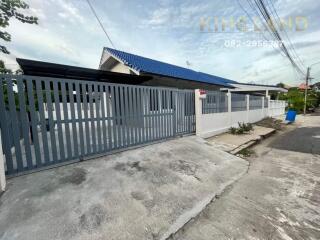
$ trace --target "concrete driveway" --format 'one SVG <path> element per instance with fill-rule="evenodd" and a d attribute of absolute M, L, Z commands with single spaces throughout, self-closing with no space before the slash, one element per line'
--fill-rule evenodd
<path fill-rule="evenodd" d="M 184 226 L 174 237 L 175 240 L 243 239 L 255 239 L 262 240 L 266 239 L 303 240 L 320 240 L 320 156 L 316 150 L 310 146 L 318 143 L 315 137 L 320 126 L 319 116 L 306 116 L 298 119 L 298 122 L 288 127 L 287 131 L 277 134 L 253 148 L 255 155 L 249 158 L 250 166 L 248 173 L 233 185 L 228 188 L 220 198 L 208 205 L 198 218 Z"/>
<path fill-rule="evenodd" d="M 228 186 L 245 174 L 248 168 L 248 163 L 244 160 L 214 148 L 202 140 L 196 137 L 186 137 L 88 161 L 14 178 L 8 181 L 8 189 L 0 198 L 0 240 L 34 240 L 52 239 L 57 240 L 86 239 L 138 239 L 165 239 L 181 227 L 199 212 Z"/>

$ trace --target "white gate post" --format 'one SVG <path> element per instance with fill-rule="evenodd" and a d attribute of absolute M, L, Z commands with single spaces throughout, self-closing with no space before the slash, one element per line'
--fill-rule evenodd
<path fill-rule="evenodd" d="M 265 107 L 265 97 L 262 97 L 262 114 L 261 112 L 262 116 L 261 115 L 262 119 L 265 118 L 266 115 L 265 110 L 266 112 Z"/>
<path fill-rule="evenodd" d="M 3 152 L 2 145 L 1 130 L 0 133 L 0 194 L 3 191 L 5 191 L 6 183 L 5 172 L 4 161 L 4 157 Z"/>
<path fill-rule="evenodd" d="M 272 117 L 271 110 L 271 97 L 269 96 L 267 96 L 268 105 L 267 112 L 268 110 L 267 115 L 268 117 Z"/>
<path fill-rule="evenodd" d="M 232 127 L 233 123 L 232 116 L 232 101 L 231 103 L 232 99 L 231 94 L 232 94 L 229 90 L 227 94 L 228 104 L 228 114 L 229 118 L 228 116 L 229 122 L 228 127 Z"/>
<path fill-rule="evenodd" d="M 195 111 L 196 127 L 196 135 L 199 136 L 201 135 L 201 122 L 202 108 L 202 104 L 200 96 L 200 91 L 201 90 L 197 89 L 195 91 Z"/>
<path fill-rule="evenodd" d="M 247 117 L 247 124 L 249 122 L 249 118 L 250 104 L 250 96 L 248 93 L 246 96 L 246 105 L 247 103 L 246 109 L 247 115 L 246 113 Z"/>

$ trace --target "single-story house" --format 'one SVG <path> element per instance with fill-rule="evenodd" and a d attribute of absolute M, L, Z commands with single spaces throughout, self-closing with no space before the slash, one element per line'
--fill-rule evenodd
<path fill-rule="evenodd" d="M 307 87 L 309 91 L 311 88 L 311 86 L 306 87 L 308 86 L 304 83 L 302 83 L 298 86 L 299 90 L 304 91 L 305 91 L 305 90 Z"/>
<path fill-rule="evenodd" d="M 146 85 L 172 87 L 184 89 L 193 89 L 218 90 L 255 94 L 267 94 L 272 91 L 279 92 L 287 92 L 286 89 L 275 86 L 251 84 L 241 83 L 228 79 L 201 72 L 196 71 L 186 68 L 140 56 L 125 52 L 110 48 L 104 48 L 101 58 L 99 69 L 101 70 L 128 74 L 133 75 L 145 76 L 152 77 L 147 81 L 143 83 Z"/>
<path fill-rule="evenodd" d="M 312 90 L 317 91 L 315 92 L 320 92 L 320 82 L 318 82 L 312 85 L 311 86 Z"/>
<path fill-rule="evenodd" d="M 38 76 L 64 78 L 69 78 L 85 80 L 102 81 L 115 83 L 150 86 L 170 87 L 182 89 L 195 89 L 216 90 L 227 91 L 245 94 L 264 95 L 269 95 L 270 92 L 288 92 L 283 88 L 275 86 L 254 84 L 242 83 L 232 80 L 178 66 L 125 52 L 109 48 L 104 48 L 100 62 L 99 69 L 93 69 L 73 66 L 18 58 L 17 60 L 24 74 Z"/>

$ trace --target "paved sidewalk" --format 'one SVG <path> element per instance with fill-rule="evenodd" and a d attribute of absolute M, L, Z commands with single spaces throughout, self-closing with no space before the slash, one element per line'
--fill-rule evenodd
<path fill-rule="evenodd" d="M 103 240 L 107 239 L 120 240 L 165 239 L 202 210 L 216 195 L 221 193 L 228 186 L 245 174 L 248 168 L 248 163 L 244 160 L 214 148 L 199 138 L 192 136 L 165 142 L 100 158 L 15 178 L 8 180 L 8 190 L 0 197 L 0 240 L 51 240 Z"/>
<path fill-rule="evenodd" d="M 230 133 L 225 133 L 206 139 L 209 143 L 210 143 L 215 147 L 227 152 L 231 152 L 246 144 L 251 142 L 253 143 L 261 139 L 265 136 L 270 134 L 274 132 L 275 130 L 271 128 L 268 128 L 254 125 L 254 130 L 249 133 L 239 135 L 235 135 Z"/>

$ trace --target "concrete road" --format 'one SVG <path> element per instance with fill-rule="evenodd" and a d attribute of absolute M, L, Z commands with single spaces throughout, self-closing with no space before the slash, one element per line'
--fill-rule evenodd
<path fill-rule="evenodd" d="M 245 174 L 248 168 L 248 162 L 244 160 L 214 148 L 199 138 L 192 136 L 156 144 L 88 161 L 14 178 L 8 181 L 7 190 L 0 198 L 0 240 L 7 240 L 108 240 L 126 240 L 165 239 L 199 213 L 216 195 L 221 193 L 224 189 Z"/>
<path fill-rule="evenodd" d="M 288 127 L 286 132 L 279 133 L 254 148 L 255 156 L 249 158 L 250 166 L 248 173 L 237 182 L 228 188 L 219 198 L 214 201 L 196 218 L 184 226 L 172 239 L 179 240 L 201 240 L 224 239 L 277 239 L 292 240 L 299 239 L 304 240 L 309 239 L 320 240 L 320 169 L 319 138 L 320 116 L 309 116 L 299 119 L 298 123 Z"/>
<path fill-rule="evenodd" d="M 274 141 L 268 145 L 272 148 L 297 152 L 315 154 L 320 154 L 320 115 L 313 114 L 306 117 L 301 116 L 298 120 L 298 127 L 280 136 Z"/>

